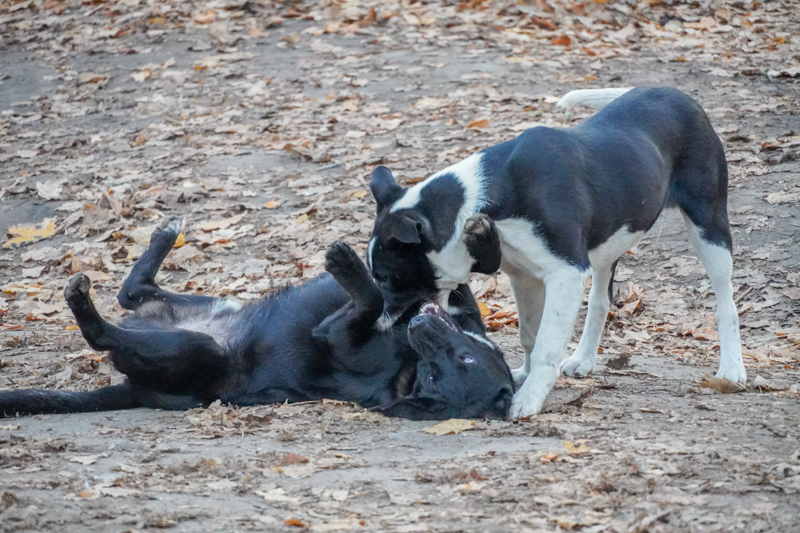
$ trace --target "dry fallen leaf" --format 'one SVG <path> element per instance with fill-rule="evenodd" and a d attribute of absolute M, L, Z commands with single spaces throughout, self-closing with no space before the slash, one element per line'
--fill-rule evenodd
<path fill-rule="evenodd" d="M 463 419 L 450 419 L 436 425 L 424 428 L 424 432 L 441 436 L 451 434 L 457 434 L 469 430 L 474 429 L 475 425 L 474 421 Z"/>
<path fill-rule="evenodd" d="M 476 119 L 471 122 L 467 125 L 467 129 L 468 128 L 480 129 L 489 127 L 489 123 L 490 124 L 488 119 Z"/>
<path fill-rule="evenodd" d="M 78 79 L 79 85 L 90 83 L 95 84 L 108 79 L 108 75 L 106 75 L 88 72 L 79 74 Z"/>
<path fill-rule="evenodd" d="M 701 382 L 701 387 L 716 390 L 725 393 L 736 393 L 746 391 L 745 385 L 733 382 L 726 378 L 723 380 L 707 374 Z"/>
<path fill-rule="evenodd" d="M 90 465 L 95 463 L 100 456 L 98 455 L 89 455 L 85 456 L 75 456 L 68 459 L 71 462 L 78 463 L 84 465 Z"/>
<path fill-rule="evenodd" d="M 787 390 L 791 387 L 788 382 L 781 380 L 769 380 L 757 374 L 753 381 L 753 386 L 756 388 L 767 391 L 780 391 Z"/>
<path fill-rule="evenodd" d="M 299 32 L 293 32 L 282 37 L 282 40 L 291 44 L 297 44 L 301 41 L 301 36 Z"/>
<path fill-rule="evenodd" d="M 481 316 L 485 318 L 492 314 L 493 312 L 486 304 L 480 301 L 478 301 L 478 306 L 480 310 Z"/>
<path fill-rule="evenodd" d="M 210 10 L 204 11 L 206 12 L 199 11 L 193 14 L 193 20 L 198 24 L 208 24 L 213 23 L 216 17 L 214 11 Z"/>
<path fill-rule="evenodd" d="M 565 35 L 552 39 L 551 43 L 554 45 L 568 46 L 571 42 L 571 38 Z"/>
<path fill-rule="evenodd" d="M 242 214 L 231 217 L 225 219 L 205 221 L 198 224 L 197 228 L 203 231 L 208 232 L 221 229 L 226 229 L 242 220 L 247 213 L 242 213 Z"/>
<path fill-rule="evenodd" d="M 62 186 L 57 180 L 49 180 L 45 182 L 37 182 L 36 185 L 37 192 L 39 196 L 46 200 L 53 200 L 58 198 L 62 192 Z"/>
<path fill-rule="evenodd" d="M 279 464 L 282 466 L 285 466 L 295 464 L 302 464 L 309 463 L 309 459 L 294 453 L 286 453 L 282 459 Z"/>
<path fill-rule="evenodd" d="M 578 447 L 571 441 L 564 441 L 563 443 L 567 451 L 568 455 L 580 455 L 590 453 L 591 449 L 582 443 Z"/>
<path fill-rule="evenodd" d="M 147 79 L 151 77 L 152 73 L 149 68 L 145 68 L 131 75 L 134 80 L 138 82 L 142 82 Z"/>
<path fill-rule="evenodd" d="M 34 243 L 53 236 L 56 229 L 52 219 L 44 219 L 41 223 L 37 224 L 29 225 L 10 226 L 7 233 L 12 237 L 3 244 L 3 248 L 10 248 L 13 246 L 19 246 Z"/>
<path fill-rule="evenodd" d="M 298 527 L 306 527 L 306 524 L 296 519 L 290 518 L 285 521 L 285 525 L 289 526 Z"/>

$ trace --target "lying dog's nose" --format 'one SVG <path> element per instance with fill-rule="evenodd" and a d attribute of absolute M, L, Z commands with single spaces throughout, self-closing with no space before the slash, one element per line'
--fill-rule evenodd
<path fill-rule="evenodd" d="M 409 332 L 413 333 L 420 330 L 428 328 L 435 328 L 436 326 L 446 327 L 443 321 L 431 315 L 417 315 L 409 322 Z"/>

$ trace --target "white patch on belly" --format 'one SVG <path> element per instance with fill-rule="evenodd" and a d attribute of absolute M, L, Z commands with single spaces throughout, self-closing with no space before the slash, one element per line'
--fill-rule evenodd
<path fill-rule="evenodd" d="M 212 316 L 220 314 L 227 312 L 233 312 L 241 310 L 243 306 L 238 300 L 232 299 L 225 299 L 219 298 L 214 301 L 211 312 Z"/>
<path fill-rule="evenodd" d="M 204 311 L 200 308 L 196 314 L 192 314 L 191 310 L 187 310 L 189 314 L 185 315 L 175 324 L 176 328 L 206 334 L 212 337 L 217 344 L 223 348 L 227 348 L 230 342 L 236 338 L 242 325 L 238 313 L 244 306 L 236 299 L 225 299 L 219 298 L 214 301 L 210 310 Z"/>
<path fill-rule="evenodd" d="M 645 231 L 631 232 L 628 227 L 623 226 L 604 242 L 595 248 L 589 251 L 589 258 L 593 268 L 604 268 L 609 266 L 620 257 L 636 245 L 645 235 Z"/>
<path fill-rule="evenodd" d="M 565 261 L 551 252 L 535 226 L 532 222 L 521 219 L 511 218 L 494 222 L 501 239 L 500 245 L 502 257 L 501 270 L 520 270 L 539 279 L 545 280 L 547 272 L 557 272 L 563 269 Z"/>

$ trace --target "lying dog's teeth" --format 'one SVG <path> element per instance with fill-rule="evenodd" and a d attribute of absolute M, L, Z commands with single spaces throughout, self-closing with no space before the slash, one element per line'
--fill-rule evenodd
<path fill-rule="evenodd" d="M 438 314 L 439 309 L 437 305 L 432 303 L 425 303 L 420 309 L 420 314 Z"/>

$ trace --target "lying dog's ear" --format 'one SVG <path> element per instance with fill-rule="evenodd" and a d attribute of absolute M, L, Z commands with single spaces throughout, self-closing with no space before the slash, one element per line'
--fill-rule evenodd
<path fill-rule="evenodd" d="M 403 189 L 396 181 L 391 171 L 385 166 L 382 165 L 375 168 L 373 172 L 370 184 L 370 188 L 378 206 L 378 212 L 394 203 L 403 193 Z"/>
<path fill-rule="evenodd" d="M 389 404 L 371 409 L 373 412 L 377 412 L 387 416 L 405 418 L 411 420 L 442 420 L 451 418 L 450 413 L 453 407 L 445 402 L 429 398 L 411 397 L 407 397 L 395 401 Z"/>

